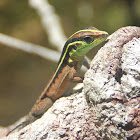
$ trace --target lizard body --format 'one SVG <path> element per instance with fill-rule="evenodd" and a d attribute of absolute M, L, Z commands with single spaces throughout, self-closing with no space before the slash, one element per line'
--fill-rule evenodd
<path fill-rule="evenodd" d="M 35 104 L 30 111 L 28 119 L 26 121 L 19 125 L 8 133 L 8 134 L 15 130 L 17 128 L 22 128 L 39 118 L 49 109 L 58 98 L 65 95 L 71 86 L 75 82 L 82 82 L 84 78 L 78 77 L 77 78 L 77 73 L 78 73 L 83 63 L 87 64 L 88 65 L 84 58 L 86 53 L 91 49 L 96 46 L 102 42 L 107 38 L 108 34 L 107 32 L 103 31 L 101 31 L 93 27 L 90 27 L 83 30 L 81 30 L 73 34 L 68 40 L 65 44 L 59 61 L 56 70 L 45 89 L 44 90 L 39 97 Z"/>

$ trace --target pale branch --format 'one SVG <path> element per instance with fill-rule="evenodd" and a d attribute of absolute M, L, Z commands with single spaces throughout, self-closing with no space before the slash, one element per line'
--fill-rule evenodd
<path fill-rule="evenodd" d="M 34 10 L 35 8 L 40 17 L 44 28 L 48 35 L 49 42 L 54 46 L 60 51 L 62 51 L 63 46 L 67 39 L 66 36 L 65 36 L 61 25 L 59 16 L 55 13 L 53 6 L 49 4 L 48 0 L 29 0 L 29 2 L 30 6 L 34 8 Z"/>
<path fill-rule="evenodd" d="M 37 55 L 45 59 L 50 60 L 56 62 L 58 62 L 60 55 L 60 53 L 56 51 L 54 51 L 50 49 L 43 47 L 39 45 L 37 45 L 27 42 L 17 39 L 13 37 L 8 36 L 1 33 L 0 34 L 0 43 L 5 45 L 11 48 L 13 48 L 21 50 L 25 52 Z"/>
<path fill-rule="evenodd" d="M 61 26 L 59 17 L 54 13 L 54 8 L 47 2 L 49 1 L 43 0 L 39 0 L 41 1 L 35 0 L 30 0 L 29 2 L 31 6 L 37 10 L 37 12 L 41 18 L 42 23 L 48 35 L 49 41 L 52 45 L 56 46 L 56 48 L 60 51 L 62 51 L 62 48 L 66 39 L 65 34 L 64 36 L 63 30 Z M 18 49 L 26 52 L 29 53 L 35 54 L 39 56 L 48 60 L 49 60 L 53 61 L 58 62 L 60 55 L 60 53 L 44 47 L 23 41 L 20 40 L 3 34 L 1 32 L 0 37 L 0 43 L 12 48 Z"/>

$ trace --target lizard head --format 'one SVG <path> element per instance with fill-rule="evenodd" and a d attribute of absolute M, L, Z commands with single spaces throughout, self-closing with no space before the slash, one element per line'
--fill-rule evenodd
<path fill-rule="evenodd" d="M 107 32 L 103 31 L 101 31 L 97 29 L 94 27 L 88 27 L 88 28 L 81 30 L 80 30 L 72 35 L 73 36 L 70 36 L 66 43 L 65 43 L 62 54 L 61 59 L 63 59 L 62 56 L 65 58 L 67 57 L 67 61 L 69 59 L 74 62 L 79 61 L 88 51 L 96 46 L 102 42 L 107 38 L 108 34 Z"/>

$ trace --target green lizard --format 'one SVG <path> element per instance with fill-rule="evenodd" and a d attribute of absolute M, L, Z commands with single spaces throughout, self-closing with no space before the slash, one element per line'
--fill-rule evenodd
<path fill-rule="evenodd" d="M 16 128 L 20 128 L 20 129 L 39 118 L 52 106 L 55 101 L 56 100 L 62 96 L 64 96 L 70 88 L 73 82 L 82 82 L 84 78 L 76 76 L 82 65 L 83 63 L 87 66 L 89 66 L 87 62 L 86 60 L 85 62 L 85 55 L 88 51 L 96 46 L 102 42 L 107 38 L 108 34 L 107 32 L 98 30 L 94 27 L 90 27 L 83 30 L 81 30 L 75 33 L 71 36 L 70 37 L 65 44 L 59 61 L 55 72 L 48 84 L 44 90 L 39 97 L 39 98 L 35 104 L 32 108 L 28 116 L 29 116 L 27 120 L 19 125 L 8 133 L 8 134 L 15 130 Z"/>

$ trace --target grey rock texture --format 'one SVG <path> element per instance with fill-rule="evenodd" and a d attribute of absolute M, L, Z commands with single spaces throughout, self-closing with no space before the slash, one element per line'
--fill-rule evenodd
<path fill-rule="evenodd" d="M 140 28 L 136 27 L 126 27 L 120 29 L 110 36 L 107 43 L 99 50 L 98 55 L 96 55 L 91 64 L 91 67 L 86 74 L 84 82 L 85 83 L 84 92 L 86 94 L 88 102 L 89 102 L 94 106 L 94 110 L 96 114 L 94 119 L 96 120 L 95 124 L 98 126 L 98 130 L 103 139 L 127 139 L 125 138 L 132 139 L 138 139 L 140 136 L 140 77 Z"/>
<path fill-rule="evenodd" d="M 90 69 L 87 71 L 85 75 L 83 91 L 80 93 L 76 93 L 68 97 L 64 97 L 57 100 L 54 104 L 41 118 L 17 132 L 12 134 L 7 137 L 3 138 L 3 140 L 16 140 L 20 139 L 37 140 L 55 140 L 53 139 L 61 140 L 77 140 L 75 139 L 84 140 L 106 140 L 129 139 L 131 140 L 140 139 L 140 27 L 125 27 L 118 30 L 109 37 L 107 43 L 100 49 L 95 57 L 92 61 Z"/>

